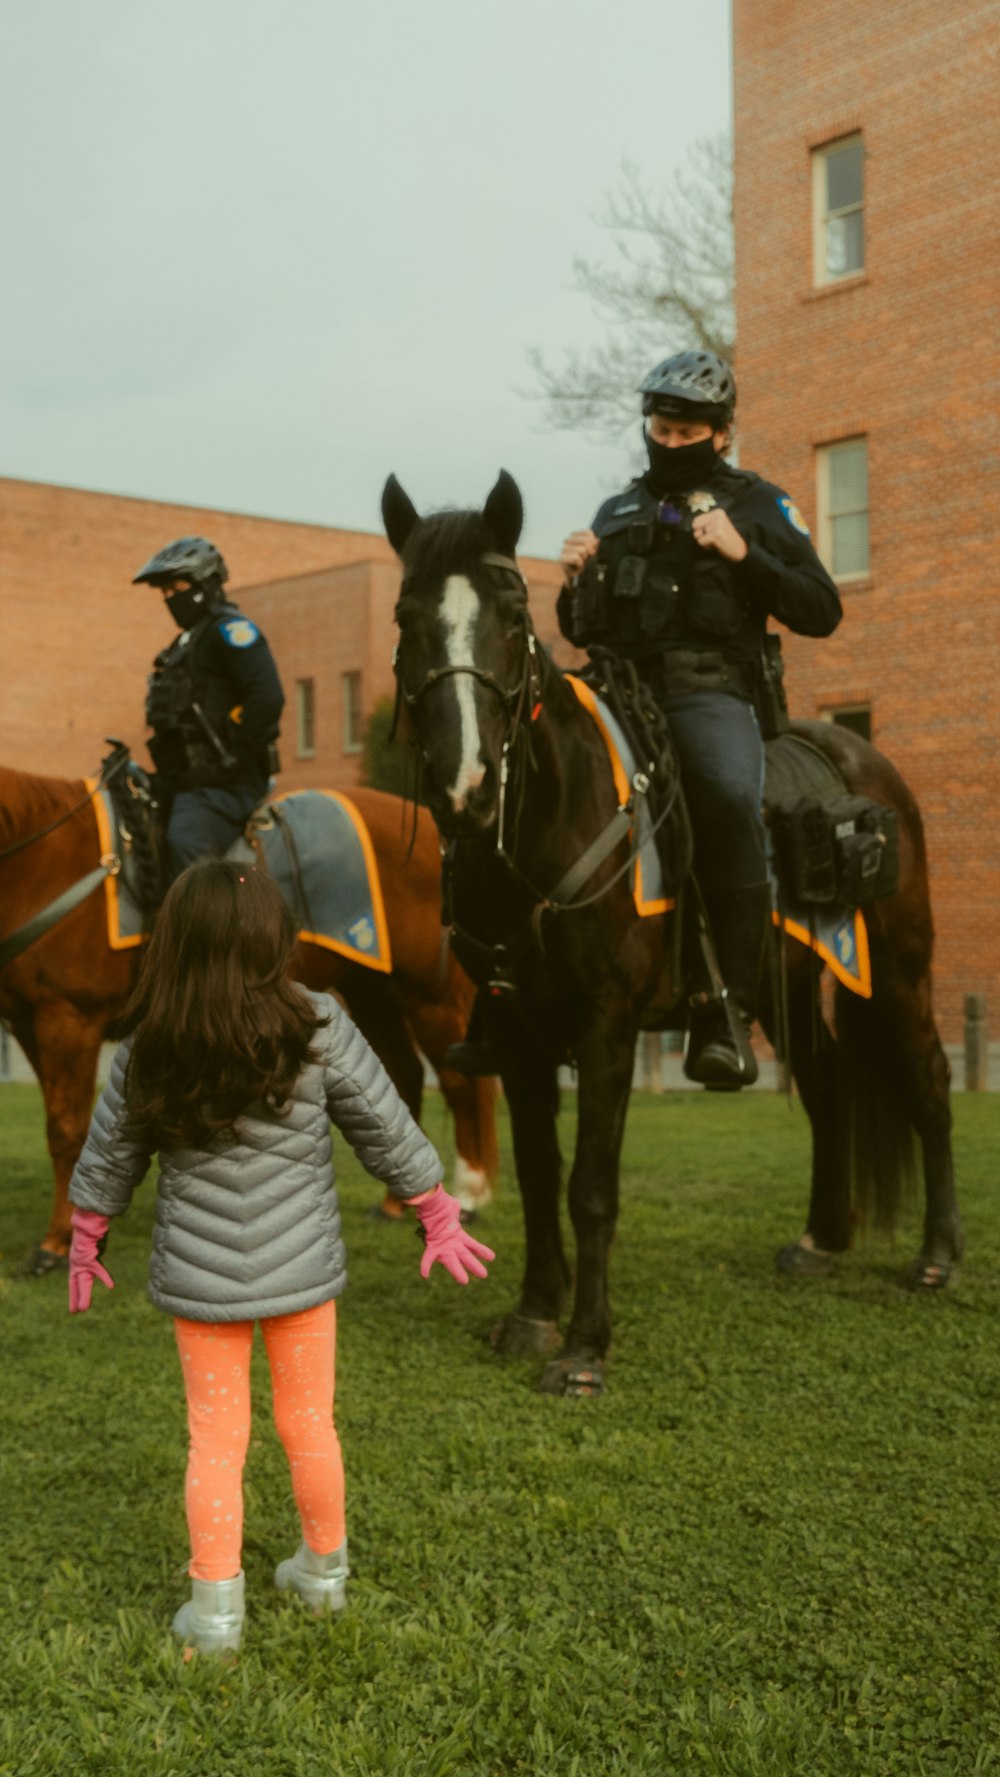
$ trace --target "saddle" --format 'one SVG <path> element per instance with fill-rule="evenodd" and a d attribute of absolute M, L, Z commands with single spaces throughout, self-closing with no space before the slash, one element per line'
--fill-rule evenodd
<path fill-rule="evenodd" d="M 776 932 L 781 926 L 837 967 L 836 946 L 850 945 L 858 909 L 895 893 L 898 885 L 898 839 L 896 811 L 852 793 L 836 766 L 808 734 L 787 729 L 766 743 L 765 817 L 771 838 L 769 863 L 773 881 Z M 689 998 L 717 998 L 721 984 L 714 944 L 694 869 L 690 822 L 683 796 L 676 796 L 676 771 L 666 718 L 630 662 L 603 649 L 591 648 L 591 665 L 579 676 L 613 712 L 634 758 L 651 762 L 648 802 L 667 891 L 678 911 L 673 962 L 663 987 L 644 1012 L 643 1029 L 684 1029 Z M 656 819 L 666 793 L 674 803 L 667 820 Z M 860 976 L 840 976 L 856 991 L 868 992 Z"/>

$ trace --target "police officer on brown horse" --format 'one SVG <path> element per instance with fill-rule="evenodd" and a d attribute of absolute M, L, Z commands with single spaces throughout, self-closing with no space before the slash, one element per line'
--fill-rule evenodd
<path fill-rule="evenodd" d="M 780 488 L 725 461 L 737 395 L 731 369 L 713 353 L 684 351 L 655 366 L 641 385 L 647 470 L 624 491 L 601 504 L 590 528 L 567 538 L 560 556 L 568 581 L 557 606 L 562 631 L 579 648 L 596 643 L 633 660 L 667 718 L 682 774 L 695 837 L 695 867 L 709 914 L 722 975 L 747 1031 L 757 1011 L 757 986 L 770 907 L 762 806 L 764 755 L 758 716 L 763 640 L 768 615 L 800 634 L 826 636 L 842 616 L 838 591 L 817 557 L 798 509 Z M 749 1045 L 718 999 L 693 1012 L 684 1068 L 690 1078 L 717 1089 L 750 1084 L 758 1074 Z"/>
<path fill-rule="evenodd" d="M 284 696 L 274 659 L 262 632 L 223 593 L 228 570 L 218 549 L 203 537 L 186 537 L 171 543 L 154 555 L 133 580 L 159 589 L 181 634 L 156 657 L 148 685 L 145 716 L 153 732 L 149 744 L 159 783 L 171 801 L 167 837 L 171 877 L 201 856 L 225 853 L 266 791 L 270 774 L 277 769 L 276 743 Z"/>

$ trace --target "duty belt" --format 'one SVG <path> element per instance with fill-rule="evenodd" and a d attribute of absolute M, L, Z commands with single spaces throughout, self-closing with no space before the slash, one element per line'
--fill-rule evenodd
<path fill-rule="evenodd" d="M 756 677 L 752 662 L 727 661 L 718 651 L 666 650 L 644 662 L 641 669 L 642 675 L 655 694 L 671 696 L 697 690 L 720 690 L 752 701 L 756 688 Z"/>

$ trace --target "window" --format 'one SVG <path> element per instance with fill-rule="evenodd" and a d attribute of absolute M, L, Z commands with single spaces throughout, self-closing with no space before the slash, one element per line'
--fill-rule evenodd
<path fill-rule="evenodd" d="M 870 742 L 872 738 L 872 709 L 870 704 L 857 704 L 831 708 L 822 712 L 823 719 L 857 734 L 862 738 Z"/>
<path fill-rule="evenodd" d="M 857 135 L 836 142 L 813 152 L 814 279 L 815 285 L 826 285 L 857 274 L 864 268 L 863 204 L 863 148 L 861 136 Z"/>
<path fill-rule="evenodd" d="M 360 752 L 362 745 L 361 672 L 349 672 L 342 675 L 343 725 L 343 750 L 349 753 Z"/>
<path fill-rule="evenodd" d="M 300 758 L 312 757 L 315 753 L 315 708 L 314 679 L 308 678 L 296 680 L 296 755 Z"/>
<path fill-rule="evenodd" d="M 866 575 L 869 570 L 867 442 L 863 437 L 820 448 L 817 458 L 819 529 L 819 554 L 828 570 L 837 581 Z"/>

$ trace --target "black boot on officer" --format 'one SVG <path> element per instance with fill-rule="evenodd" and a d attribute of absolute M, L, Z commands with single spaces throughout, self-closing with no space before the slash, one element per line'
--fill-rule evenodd
<path fill-rule="evenodd" d="M 713 999 L 692 1009 L 684 1062 L 685 1076 L 711 1090 L 738 1090 L 756 1082 L 759 1070 L 749 1036 L 757 1011 L 759 983 L 771 903 L 769 885 L 765 882 L 740 889 L 715 891 L 706 897 L 719 966 L 726 986 L 726 999 Z"/>

